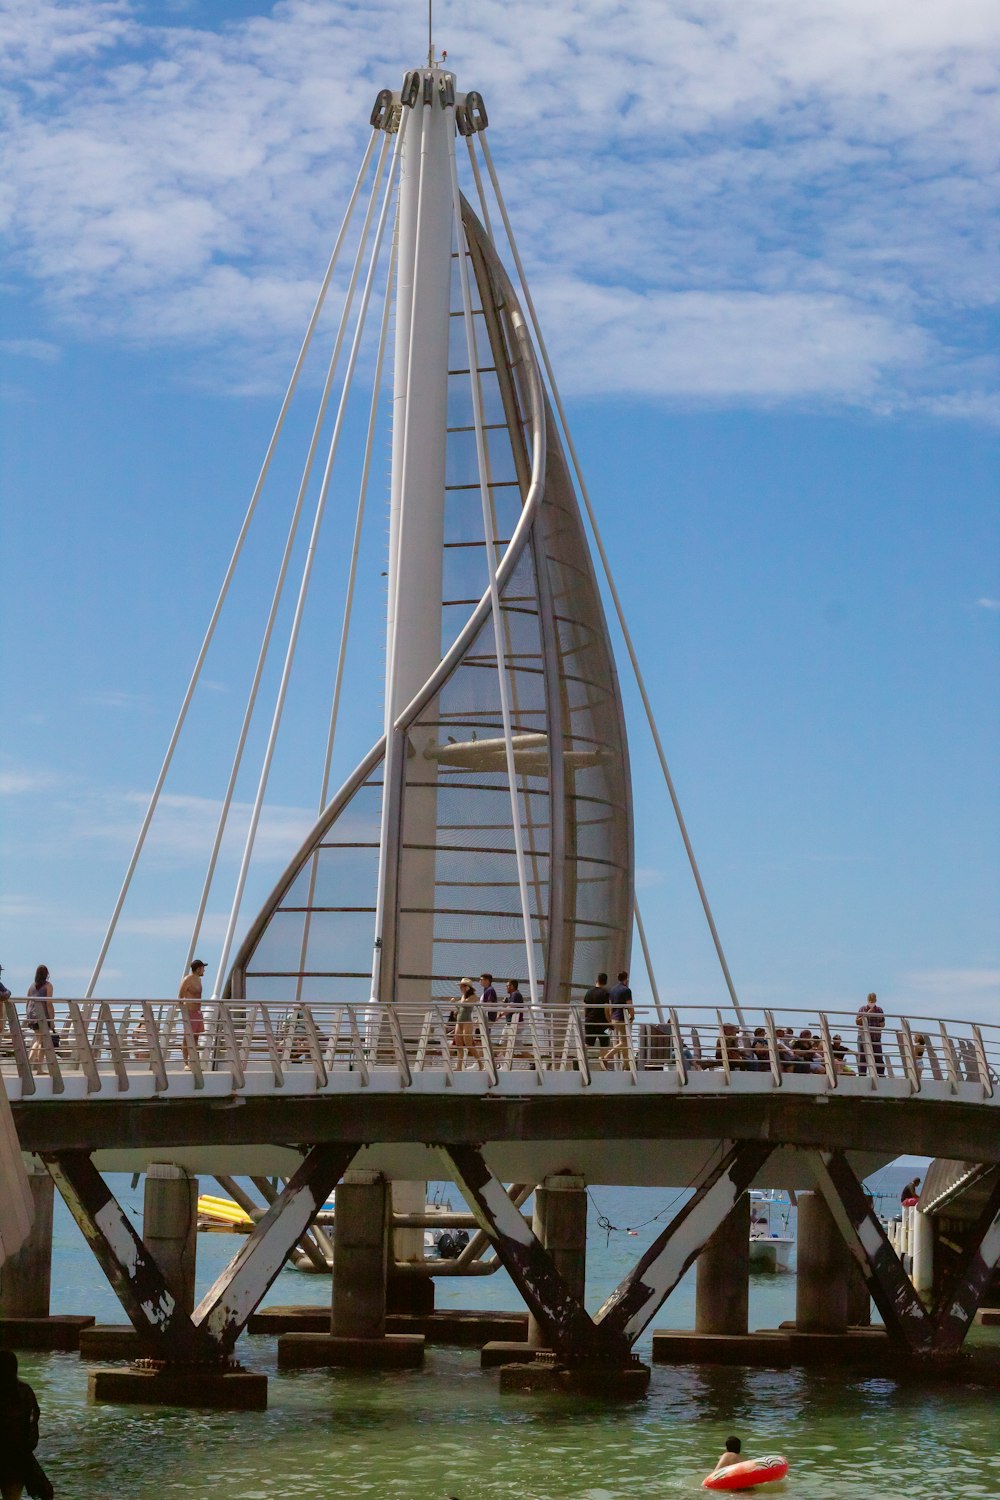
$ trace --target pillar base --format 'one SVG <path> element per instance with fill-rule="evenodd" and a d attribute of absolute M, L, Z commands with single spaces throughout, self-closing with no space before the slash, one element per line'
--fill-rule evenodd
<path fill-rule="evenodd" d="M 527 1339 L 527 1313 L 466 1309 L 448 1309 L 425 1314 L 389 1313 L 386 1318 L 386 1334 L 422 1334 L 427 1344 L 479 1347 L 491 1339 Z M 262 1309 L 250 1317 L 247 1330 L 250 1334 L 282 1335 L 288 1333 L 330 1333 L 330 1307 L 275 1306 Z"/>
<path fill-rule="evenodd" d="M 44 1350 L 73 1352 L 78 1349 L 82 1330 L 87 1329 L 95 1323 L 95 1317 L 88 1315 L 52 1315 L 45 1317 L 0 1317 L 0 1348 L 19 1350 Z"/>
<path fill-rule="evenodd" d="M 131 1325 L 99 1325 L 95 1324 L 81 1331 L 79 1341 L 79 1351 L 81 1359 L 90 1361 L 109 1360 L 136 1360 L 146 1352 L 141 1346 L 138 1333 Z"/>
<path fill-rule="evenodd" d="M 642 1398 L 647 1392 L 650 1376 L 650 1367 L 635 1360 L 624 1366 L 614 1367 L 602 1363 L 572 1367 L 557 1363 L 554 1356 L 547 1353 L 529 1363 L 517 1363 L 500 1366 L 500 1394 L 539 1392 L 600 1397 L 606 1400 L 632 1400 Z"/>
<path fill-rule="evenodd" d="M 496 1368 L 514 1364 L 529 1364 L 534 1362 L 537 1353 L 553 1357 L 550 1351 L 542 1349 L 523 1340 L 514 1341 L 508 1340 L 491 1340 L 483 1345 L 480 1352 L 481 1368 Z"/>
<path fill-rule="evenodd" d="M 680 1330 L 655 1330 L 652 1336 L 652 1359 L 654 1363 L 671 1364 L 708 1364 L 770 1368 L 787 1368 L 791 1362 L 788 1338 L 780 1331 L 736 1334 L 699 1333 Z"/>
<path fill-rule="evenodd" d="M 97 1404 L 111 1404 L 195 1407 L 225 1410 L 265 1410 L 267 1406 L 267 1376 L 256 1372 L 218 1370 L 185 1367 L 155 1371 L 136 1369 L 99 1368 L 90 1371 L 88 1379 L 88 1401 Z"/>
<path fill-rule="evenodd" d="M 352 1338 L 323 1333 L 289 1333 L 278 1338 L 278 1369 L 329 1367 L 383 1369 L 407 1369 L 420 1367 L 424 1360 L 425 1341 L 422 1335 L 404 1334 L 387 1335 L 382 1338 Z"/>
<path fill-rule="evenodd" d="M 990 1327 L 1000 1326 L 1000 1308 L 982 1308 L 976 1313 L 974 1323 L 979 1326 Z"/>

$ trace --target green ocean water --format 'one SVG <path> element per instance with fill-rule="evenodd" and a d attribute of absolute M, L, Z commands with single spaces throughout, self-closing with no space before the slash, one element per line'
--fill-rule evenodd
<path fill-rule="evenodd" d="M 44 1413 L 40 1457 L 63 1500 L 96 1497 L 210 1496 L 225 1500 L 268 1500 L 281 1496 L 379 1495 L 407 1500 L 486 1497 L 578 1497 L 582 1500 L 695 1493 L 731 1431 L 741 1436 L 747 1456 L 782 1451 L 791 1463 L 789 1479 L 773 1492 L 810 1500 L 871 1500 L 875 1497 L 971 1497 L 1000 1493 L 1000 1393 L 969 1385 L 916 1386 L 866 1375 L 654 1367 L 648 1397 L 637 1403 L 610 1406 L 576 1398 L 499 1396 L 496 1373 L 480 1371 L 477 1352 L 429 1347 L 423 1371 L 391 1373 L 326 1371 L 277 1373 L 274 1339 L 244 1337 L 237 1350 L 244 1365 L 270 1376 L 268 1411 L 242 1414 L 86 1405 L 86 1369 L 75 1354 L 23 1355 L 22 1373 L 35 1387 Z M 609 1234 L 592 1215 L 589 1249 L 589 1298 L 596 1307 L 660 1226 L 642 1222 L 671 1203 L 669 1191 L 594 1189 L 595 1206 L 618 1228 Z M 92 1311 L 100 1321 L 124 1321 L 74 1225 L 58 1213 L 52 1311 Z M 502 1275 L 468 1282 L 438 1282 L 438 1306 L 517 1307 L 518 1297 Z M 794 1276 L 752 1278 L 750 1327 L 773 1326 L 794 1311 Z M 330 1295 L 327 1281 L 286 1270 L 272 1288 L 268 1302 L 321 1303 Z M 199 1281 L 206 1286 L 235 1249 L 230 1236 L 199 1237 Z M 657 1327 L 693 1326 L 693 1277 L 688 1277 L 661 1311 Z M 124 1202 L 138 1206 L 122 1178 L 114 1183 Z"/>

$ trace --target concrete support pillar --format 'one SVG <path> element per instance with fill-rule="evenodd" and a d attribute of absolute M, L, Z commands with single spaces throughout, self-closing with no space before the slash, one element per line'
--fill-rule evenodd
<path fill-rule="evenodd" d="M 33 1202 L 33 1221 L 30 1235 L 21 1249 L 0 1267 L 0 1318 L 48 1318 L 50 1309 L 54 1184 L 47 1171 L 29 1171 L 28 1180 Z"/>
<path fill-rule="evenodd" d="M 696 1283 L 696 1332 L 700 1334 L 748 1334 L 750 1200 L 748 1194 L 744 1194 L 704 1247 L 697 1260 Z"/>
<path fill-rule="evenodd" d="M 565 1175 L 548 1176 L 534 1194 L 533 1230 L 537 1239 L 550 1254 L 556 1269 L 564 1279 L 573 1295 L 582 1303 L 585 1295 L 586 1273 L 587 1198 L 585 1180 L 581 1177 Z M 528 1343 L 534 1347 L 546 1347 L 545 1336 L 534 1317 L 529 1314 L 528 1329 Z"/>
<path fill-rule="evenodd" d="M 818 1333 L 843 1333 L 847 1329 L 848 1318 L 849 1250 L 823 1198 L 818 1192 L 800 1192 L 797 1199 L 797 1254 L 796 1327 L 799 1332 Z"/>
<path fill-rule="evenodd" d="M 848 1272 L 847 1301 L 847 1316 L 849 1327 L 871 1327 L 871 1295 L 869 1287 L 858 1265 L 851 1256 Z"/>
<path fill-rule="evenodd" d="M 391 1200 L 389 1183 L 379 1173 L 368 1170 L 348 1170 L 336 1188 L 335 1201 L 333 1286 L 331 1332 L 339 1338 L 382 1339 L 386 1331 L 386 1290 Z"/>
<path fill-rule="evenodd" d="M 932 1299 L 934 1290 L 934 1230 L 933 1221 L 917 1207 L 912 1210 L 911 1236 L 912 1278 L 915 1291 L 926 1303 Z"/>
<path fill-rule="evenodd" d="M 198 1180 L 172 1164 L 149 1163 L 144 1189 L 143 1240 L 183 1311 L 192 1313 L 194 1305 L 197 1234 Z"/>

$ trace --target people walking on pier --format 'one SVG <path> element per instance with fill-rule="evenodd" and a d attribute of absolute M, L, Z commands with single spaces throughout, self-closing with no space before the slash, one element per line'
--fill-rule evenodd
<path fill-rule="evenodd" d="M 880 1077 L 885 1075 L 885 1066 L 882 1041 L 882 1034 L 884 1027 L 884 1012 L 878 1004 L 876 994 L 872 991 L 867 997 L 865 1005 L 860 1008 L 856 1018 L 858 1030 L 858 1071 L 860 1075 L 867 1075 L 869 1064 L 869 1053 L 865 1038 L 870 1042 L 870 1051 L 874 1064 L 876 1074 Z"/>
<path fill-rule="evenodd" d="M 483 1007 L 487 1023 L 491 1025 L 497 1020 L 499 1013 L 499 1005 L 497 993 L 494 986 L 492 974 L 484 973 L 480 976 L 480 981 L 483 988 L 480 997 L 480 1002 Z"/>
<path fill-rule="evenodd" d="M 199 1037 L 205 1032 L 205 1023 L 201 1003 L 203 991 L 203 979 L 207 965 L 201 959 L 193 959 L 189 972 L 182 980 L 178 993 L 178 998 L 190 1023 L 190 1033 L 196 1054 L 199 1047 Z M 182 1054 L 185 1065 L 190 1066 L 191 1062 L 188 1026 L 182 1026 Z"/>
<path fill-rule="evenodd" d="M 628 971 L 620 971 L 615 985 L 610 988 L 607 1010 L 607 1016 L 610 1034 L 614 1039 L 613 1043 L 603 1054 L 602 1061 L 606 1067 L 609 1059 L 617 1055 L 627 1058 L 630 1041 L 630 1027 L 634 1017 L 634 1005 L 632 991 L 628 984 Z"/>
<path fill-rule="evenodd" d="M 608 975 L 602 972 L 597 975 L 596 984 L 586 991 L 584 998 L 584 1023 L 585 1039 L 588 1049 L 596 1048 L 603 1052 L 610 1040 L 608 1028 L 609 1018 L 610 993 L 608 989 Z M 603 1066 L 603 1054 L 601 1060 Z"/>
<path fill-rule="evenodd" d="M 519 982 L 515 979 L 509 979 L 506 983 L 506 994 L 504 1004 L 504 1018 L 506 1022 L 520 1022 L 523 1018 L 524 999 L 519 989 Z"/>
<path fill-rule="evenodd" d="M 455 1002 L 455 1026 L 453 1042 L 455 1048 L 457 1069 L 461 1071 L 469 1054 L 475 1059 L 477 1068 L 481 1070 L 483 1065 L 480 1047 L 475 1034 L 473 1008 L 477 1000 L 475 988 L 470 978 L 462 978 L 459 983 L 460 995 Z"/>
<path fill-rule="evenodd" d="M 8 1350 L 0 1350 L 0 1494 L 4 1500 L 20 1500 L 26 1487 L 30 1495 L 41 1500 L 50 1500 L 54 1493 L 53 1487 L 33 1454 L 39 1439 L 39 1406 L 32 1388 L 17 1377 L 18 1365 L 16 1354 Z"/>
<path fill-rule="evenodd" d="M 48 967 L 40 964 L 36 969 L 34 982 L 27 992 L 26 1020 L 28 1026 L 35 1034 L 29 1053 L 29 1062 L 33 1067 L 45 1062 L 44 1038 L 45 1033 L 50 1036 L 54 1045 L 58 1045 L 59 1039 L 54 1027 L 55 1011 L 52 1001 L 53 988 Z"/>

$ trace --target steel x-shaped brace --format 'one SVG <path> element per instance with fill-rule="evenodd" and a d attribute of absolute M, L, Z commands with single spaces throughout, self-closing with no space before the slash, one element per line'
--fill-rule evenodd
<path fill-rule="evenodd" d="M 85 1151 L 59 1152 L 42 1158 L 68 1208 L 84 1234 L 148 1352 L 166 1360 L 185 1363 L 218 1363 L 228 1357 L 240 1333 L 281 1269 L 295 1244 L 312 1222 L 360 1148 L 356 1143 L 313 1146 L 279 1197 L 256 1224 L 239 1252 L 189 1316 L 182 1308 L 141 1237 Z"/>
<path fill-rule="evenodd" d="M 467 1202 L 558 1357 L 572 1363 L 628 1359 L 631 1348 L 712 1235 L 719 1228 L 775 1148 L 767 1142 L 741 1142 L 733 1145 L 616 1289 L 593 1319 L 566 1283 L 554 1263 L 475 1147 L 453 1146 L 440 1148 Z"/>

